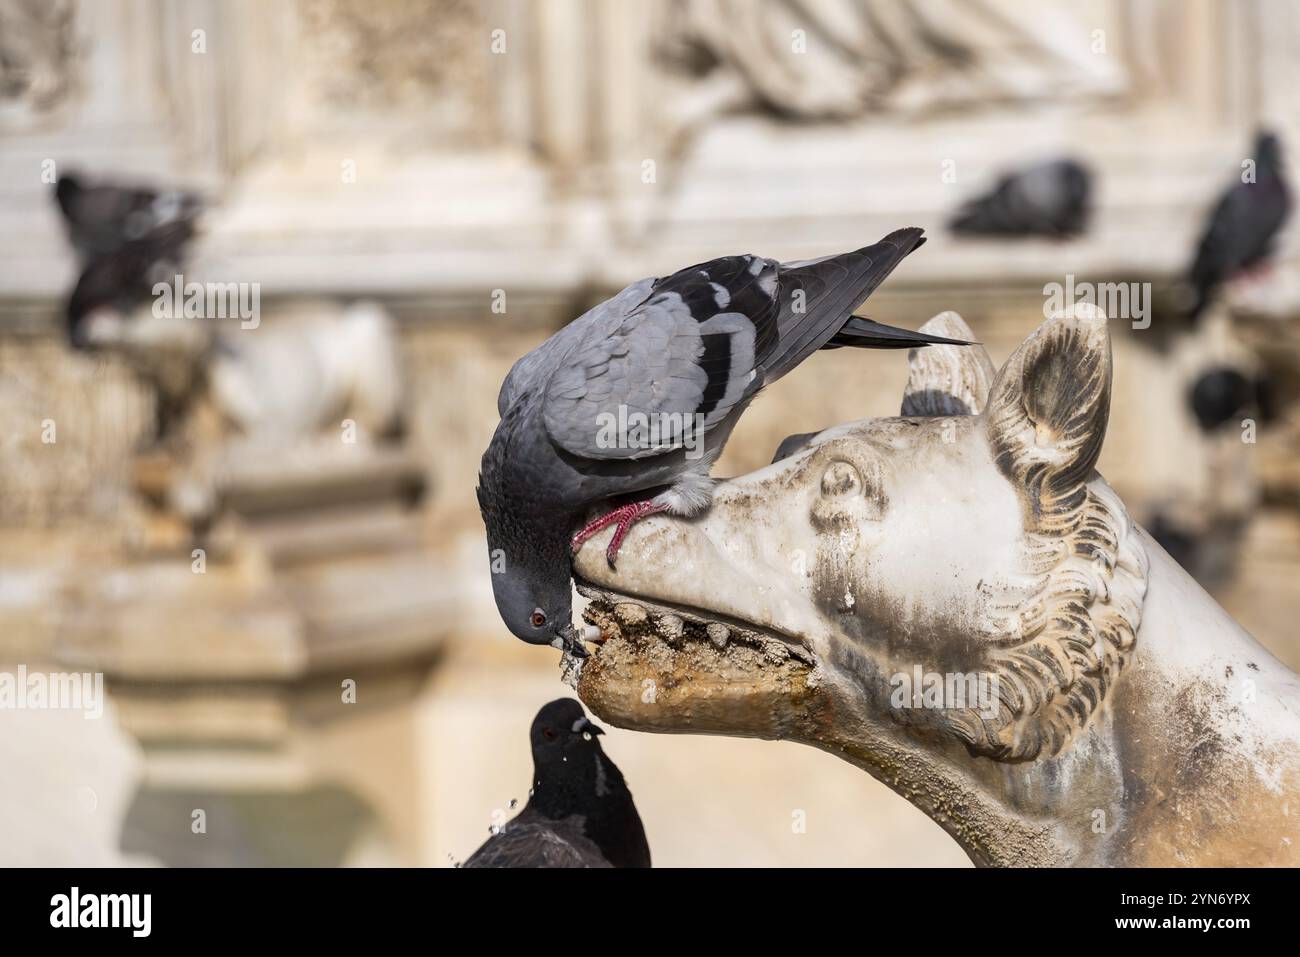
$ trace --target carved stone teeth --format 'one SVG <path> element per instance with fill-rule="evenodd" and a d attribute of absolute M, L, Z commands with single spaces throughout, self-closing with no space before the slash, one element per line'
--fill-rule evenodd
<path fill-rule="evenodd" d="M 684 622 L 679 616 L 667 614 L 659 618 L 657 623 L 659 632 L 664 639 L 672 643 L 680 641 L 684 634 Z"/>
<path fill-rule="evenodd" d="M 730 637 L 730 631 L 729 627 L 722 623 L 714 622 L 708 624 L 706 630 L 707 635 L 712 644 L 720 650 L 725 648 Z"/>
<path fill-rule="evenodd" d="M 625 626 L 634 626 L 644 623 L 648 617 L 646 609 L 640 605 L 628 601 L 615 606 L 614 613 L 617 619 Z"/>

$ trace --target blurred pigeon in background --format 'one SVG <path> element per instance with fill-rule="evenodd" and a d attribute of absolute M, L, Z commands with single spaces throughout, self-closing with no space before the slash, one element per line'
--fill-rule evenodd
<path fill-rule="evenodd" d="M 875 245 L 818 260 L 785 264 L 753 255 L 730 256 L 687 268 L 663 279 L 642 279 L 586 313 L 515 363 L 497 398 L 501 420 L 481 463 L 478 498 L 486 527 L 495 600 L 506 626 L 520 639 L 586 654 L 571 623 L 571 550 L 604 527 L 618 525 L 605 553 L 611 565 L 631 524 L 660 510 L 689 517 L 708 507 L 712 493 L 711 467 L 743 411 L 759 392 L 826 345 L 874 348 L 961 342 L 886 326 L 851 314 L 906 256 L 924 242 L 921 229 L 897 229 Z M 593 507 L 633 494 L 638 497 L 592 522 L 571 538 L 574 529 Z"/>
<path fill-rule="evenodd" d="M 1227 366 L 1217 366 L 1200 373 L 1189 390 L 1188 403 L 1202 432 L 1212 432 L 1229 422 L 1237 424 L 1246 416 L 1256 416 L 1266 423 L 1274 417 L 1272 385 L 1266 376 L 1249 377 L 1242 370 Z"/>
<path fill-rule="evenodd" d="M 85 263 L 66 305 L 65 316 L 68 341 L 76 349 L 90 348 L 99 339 L 113 338 L 115 334 L 104 334 L 104 328 L 121 326 L 137 306 L 149 298 L 153 285 L 159 281 L 171 282 L 173 275 L 179 272 L 183 247 L 192 234 L 191 224 L 183 222 L 173 222 L 139 238 L 126 241 L 110 252 L 97 255 Z M 96 324 L 102 329 L 98 336 L 95 331 Z"/>
<path fill-rule="evenodd" d="M 1189 312 L 1190 318 L 1196 319 L 1210 303 L 1221 284 L 1265 262 L 1272 252 L 1274 241 L 1289 217 L 1292 202 L 1289 188 L 1284 175 L 1281 146 L 1277 135 L 1262 130 L 1257 136 L 1254 146 L 1255 174 L 1253 182 L 1238 181 L 1223 192 L 1209 216 L 1188 274 L 1188 280 L 1194 296 Z"/>
<path fill-rule="evenodd" d="M 1091 175 L 1086 167 L 1074 160 L 1062 159 L 1033 166 L 1001 176 L 991 192 L 966 202 L 950 222 L 950 230 L 960 235 L 1069 238 L 1081 234 L 1087 226 L 1091 188 Z"/>
<path fill-rule="evenodd" d="M 109 184 L 86 185 L 75 175 L 63 175 L 56 184 L 55 197 L 82 270 L 65 309 L 67 337 L 74 348 L 87 348 L 95 344 L 94 326 L 113 327 L 100 338 L 111 337 L 135 307 L 147 299 L 155 281 L 168 281 L 178 272 L 188 243 L 194 237 L 201 203 L 191 194 Z"/>
<path fill-rule="evenodd" d="M 578 701 L 566 697 L 547 703 L 538 713 L 529 729 L 534 765 L 532 793 L 523 811 L 485 842 L 462 866 L 472 868 L 549 867 L 651 867 L 651 858 L 643 826 L 621 772 L 603 752 L 598 737 L 604 731 L 589 721 Z"/>
<path fill-rule="evenodd" d="M 157 191 L 146 188 L 110 184 L 86 185 L 78 176 L 67 174 L 60 177 L 56 185 L 56 199 L 63 216 L 70 240 L 84 263 L 114 252 L 129 243 L 152 238 L 157 244 L 166 238 L 175 243 L 190 239 L 202 207 L 196 195 L 177 191 Z"/>

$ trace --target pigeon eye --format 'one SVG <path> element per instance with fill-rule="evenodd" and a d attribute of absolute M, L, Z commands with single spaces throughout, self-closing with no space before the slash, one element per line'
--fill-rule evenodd
<path fill-rule="evenodd" d="M 540 609 L 536 609 L 530 616 L 530 622 L 534 628 L 540 628 L 546 624 L 547 619 L 545 614 Z"/>
<path fill-rule="evenodd" d="M 550 727 L 543 729 L 543 733 L 544 737 L 548 739 L 553 740 L 557 737 L 557 733 Z"/>

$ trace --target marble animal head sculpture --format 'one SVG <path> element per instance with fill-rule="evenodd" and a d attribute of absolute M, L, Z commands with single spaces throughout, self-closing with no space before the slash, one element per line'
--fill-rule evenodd
<path fill-rule="evenodd" d="M 1047 322 L 996 372 L 982 348 L 931 347 L 914 353 L 900 417 L 869 419 L 786 440 L 772 466 L 721 484 L 710 512 L 696 521 L 651 518 L 628 537 L 615 572 L 603 560 L 603 542 L 592 541 L 577 558 L 576 575 L 607 640 L 581 667 L 578 693 L 603 720 L 634 729 L 796 739 L 820 747 L 862 766 L 929 814 L 980 864 L 1199 864 L 1300 862 L 1300 814 L 1287 814 L 1300 778 L 1300 680 L 1240 629 L 1129 517 L 1121 500 L 1094 469 L 1105 436 L 1111 388 L 1110 344 L 1104 315 L 1083 306 Z M 953 312 L 928 322 L 926 331 L 969 340 L 972 333 Z"/>

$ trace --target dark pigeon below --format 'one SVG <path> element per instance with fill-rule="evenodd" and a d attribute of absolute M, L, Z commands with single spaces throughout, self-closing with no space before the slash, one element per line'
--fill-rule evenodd
<path fill-rule="evenodd" d="M 1187 277 L 1193 296 L 1189 317 L 1196 319 L 1212 301 L 1220 286 L 1243 272 L 1259 266 L 1267 260 L 1273 251 L 1274 242 L 1290 215 L 1292 199 L 1285 177 L 1281 145 L 1276 135 L 1265 131 L 1258 134 L 1254 146 L 1255 173 L 1254 182 L 1237 181 L 1223 192 L 1209 215 Z"/>
<path fill-rule="evenodd" d="M 105 183 L 87 185 L 77 176 L 69 174 L 60 177 L 56 185 L 55 197 L 65 222 L 70 241 L 84 264 L 113 253 L 130 243 L 152 238 L 156 242 L 167 235 L 175 239 L 192 236 L 202 206 L 196 195 L 177 191 L 157 191 L 146 188 Z M 178 229 L 176 224 L 188 224 L 188 229 Z"/>
<path fill-rule="evenodd" d="M 950 230 L 959 235 L 1023 238 L 1034 237 L 1069 238 L 1082 234 L 1086 229 L 1090 207 L 1091 175 L 1086 167 L 1073 160 L 1063 159 L 1037 165 L 1002 176 L 990 192 L 965 203 L 950 222 Z"/>
<path fill-rule="evenodd" d="M 603 752 L 598 736 L 604 731 L 590 722 L 577 700 L 565 698 L 550 702 L 539 711 L 529 731 L 534 764 L 532 793 L 524 810 L 474 852 L 463 866 L 469 868 L 557 868 L 651 867 L 651 859 L 644 828 L 622 774 Z"/>
<path fill-rule="evenodd" d="M 895 231 L 873 246 L 813 261 L 784 264 L 754 255 L 730 256 L 687 268 L 663 279 L 642 279 L 586 313 L 516 362 L 497 397 L 501 420 L 481 462 L 478 497 L 487 532 L 494 596 L 509 631 L 526 642 L 559 646 L 580 657 L 586 653 L 571 622 L 571 550 L 604 527 L 618 525 L 605 553 L 611 565 L 631 524 L 660 510 L 688 517 L 708 507 L 713 492 L 710 469 L 744 410 L 759 392 L 826 346 L 906 347 L 958 341 L 890 327 L 851 314 L 906 256 L 925 242 L 921 230 L 913 227 Z M 624 503 L 572 534 L 593 509 L 617 503 Z"/>

